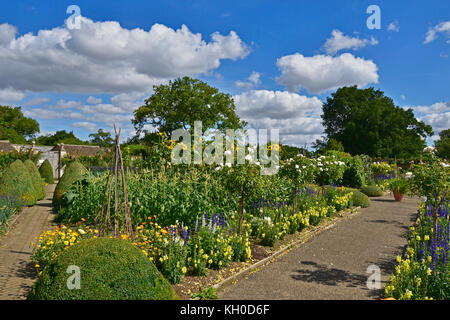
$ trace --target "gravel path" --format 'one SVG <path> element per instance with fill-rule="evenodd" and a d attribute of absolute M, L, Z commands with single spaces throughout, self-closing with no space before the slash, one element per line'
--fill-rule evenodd
<path fill-rule="evenodd" d="M 32 251 L 31 242 L 36 242 L 35 237 L 38 237 L 42 232 L 51 228 L 54 214 L 51 211 L 51 201 L 56 184 L 45 187 L 47 192 L 46 198 L 40 201 L 34 206 L 24 208 L 18 217 L 11 230 L 5 235 L 0 238 L 0 300 L 20 300 L 25 299 L 37 276 L 34 266 L 30 260 Z"/>
<path fill-rule="evenodd" d="M 218 294 L 221 299 L 323 299 L 379 299 L 384 291 L 384 286 L 389 279 L 395 268 L 395 259 L 397 255 L 401 255 L 407 243 L 406 236 L 408 229 L 415 221 L 417 214 L 417 199 L 407 198 L 401 202 L 394 202 L 392 195 L 371 199 L 372 205 L 347 219 L 338 223 L 333 227 L 323 232 L 264 267 L 258 272 L 253 273 L 242 279 L 235 284 L 222 288 Z M 381 271 L 381 289 L 368 289 L 366 282 L 371 273 L 367 273 L 367 268 L 371 265 L 377 265 Z"/>

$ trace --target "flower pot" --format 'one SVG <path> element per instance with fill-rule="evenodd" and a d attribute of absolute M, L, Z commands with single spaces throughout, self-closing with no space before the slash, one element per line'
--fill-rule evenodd
<path fill-rule="evenodd" d="M 393 190 L 393 194 L 394 194 L 395 201 L 402 201 L 404 197 L 404 194 L 402 193 L 397 192 L 399 191 Z"/>

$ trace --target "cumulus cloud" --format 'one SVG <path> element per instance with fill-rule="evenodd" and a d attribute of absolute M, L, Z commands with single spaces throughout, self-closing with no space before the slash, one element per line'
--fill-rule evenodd
<path fill-rule="evenodd" d="M 90 131 L 88 132 L 93 132 L 97 131 L 98 126 L 94 123 L 88 122 L 76 122 L 74 123 L 70 126 L 80 128 Z"/>
<path fill-rule="evenodd" d="M 321 111 L 322 103 L 317 97 L 307 97 L 295 93 L 284 91 L 252 90 L 233 97 L 235 101 L 237 113 L 243 119 L 248 122 L 250 127 L 256 129 L 280 129 L 280 138 L 285 143 L 295 144 L 300 146 L 315 141 L 323 131 L 320 115 Z"/>
<path fill-rule="evenodd" d="M 102 102 L 102 99 L 101 98 L 97 98 L 92 96 L 89 96 L 86 101 L 88 102 L 86 103 L 94 104 L 98 104 Z"/>
<path fill-rule="evenodd" d="M 247 79 L 249 80 L 247 81 L 241 81 L 239 80 L 235 82 L 235 85 L 240 88 L 250 89 L 259 86 L 261 83 L 260 76 L 262 75 L 258 72 L 256 72 L 254 71 Z"/>
<path fill-rule="evenodd" d="M 306 57 L 299 53 L 295 54 L 281 57 L 277 61 L 277 65 L 281 72 L 281 76 L 277 78 L 278 83 L 285 85 L 290 91 L 294 91 L 304 88 L 311 93 L 322 93 L 343 86 L 356 85 L 360 87 L 364 86 L 370 83 L 378 83 L 377 65 L 371 60 L 355 57 L 349 53 L 345 53 L 335 57 L 324 55 L 318 55 Z"/>
<path fill-rule="evenodd" d="M 359 49 L 368 45 L 375 45 L 379 43 L 373 36 L 370 40 L 368 39 L 361 39 L 356 37 L 352 37 L 344 35 L 340 30 L 336 29 L 332 31 L 331 38 L 327 39 L 323 47 L 327 54 L 333 55 L 337 53 L 338 51 L 347 49 L 351 49 L 355 50 Z"/>
<path fill-rule="evenodd" d="M 45 97 L 37 97 L 33 98 L 24 104 L 26 106 L 31 106 L 40 105 L 46 103 L 50 101 L 50 99 Z"/>
<path fill-rule="evenodd" d="M 80 17 L 80 29 L 71 29 L 64 26 L 46 30 L 41 30 L 36 34 L 28 33 L 16 38 L 16 28 L 5 23 L 0 26 L 0 70 L 2 74 L 0 81 L 0 88 L 11 87 L 18 90 L 66 92 L 101 93 L 115 93 L 136 90 L 148 90 L 153 85 L 177 76 L 188 75 L 206 74 L 219 67 L 223 59 L 237 60 L 249 55 L 249 48 L 233 30 L 227 35 L 213 33 L 209 42 L 203 39 L 201 33 L 192 33 L 185 24 L 176 30 L 161 24 L 155 24 L 147 31 L 139 28 L 131 29 L 124 28 L 116 21 L 95 22 L 85 17 Z"/>
<path fill-rule="evenodd" d="M 431 42 L 435 40 L 440 32 L 444 34 L 449 38 L 450 38 L 450 21 L 445 21 L 429 29 L 426 35 L 424 43 L 426 44 Z M 447 43 L 449 43 L 448 41 L 447 39 Z"/>
<path fill-rule="evenodd" d="M 387 29 L 388 31 L 392 31 L 399 32 L 399 24 L 397 20 L 395 20 L 389 24 Z"/>
<path fill-rule="evenodd" d="M 8 88 L 0 89 L 0 101 L 3 102 L 14 102 L 23 100 L 26 96 L 24 93 L 18 90 L 16 90 L 10 87 L 6 87 Z"/>
<path fill-rule="evenodd" d="M 450 128 L 450 101 L 445 102 L 438 102 L 428 106 L 408 106 L 403 108 L 411 108 L 414 112 L 418 119 L 432 126 L 433 130 L 436 135 L 441 131 Z"/>

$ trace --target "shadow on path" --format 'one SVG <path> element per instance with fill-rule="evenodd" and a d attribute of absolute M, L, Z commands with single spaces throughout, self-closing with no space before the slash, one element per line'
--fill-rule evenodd
<path fill-rule="evenodd" d="M 297 274 L 292 275 L 291 277 L 296 280 L 308 282 L 313 282 L 329 286 L 335 286 L 341 283 L 346 284 L 346 287 L 351 287 L 364 286 L 368 277 L 357 274 L 351 273 L 347 271 L 335 268 L 330 268 L 324 265 L 321 265 L 311 261 L 305 261 L 300 263 L 304 265 L 309 266 L 314 268 L 313 270 L 303 269 L 296 270 Z"/>

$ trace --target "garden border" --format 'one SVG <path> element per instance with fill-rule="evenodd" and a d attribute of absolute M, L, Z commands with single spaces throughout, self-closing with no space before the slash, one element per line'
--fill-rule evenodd
<path fill-rule="evenodd" d="M 361 207 L 358 206 L 353 208 L 345 210 L 337 213 L 342 219 L 334 219 L 330 220 L 327 224 L 318 227 L 312 230 L 308 231 L 298 239 L 288 244 L 272 254 L 272 255 L 261 260 L 231 276 L 212 286 L 215 290 L 219 290 L 224 287 L 228 285 L 233 284 L 237 281 L 250 273 L 259 267 L 262 267 L 272 262 L 276 258 L 303 243 L 319 233 L 328 229 L 332 227 L 340 221 L 347 219 L 355 214 L 360 212 Z"/>

